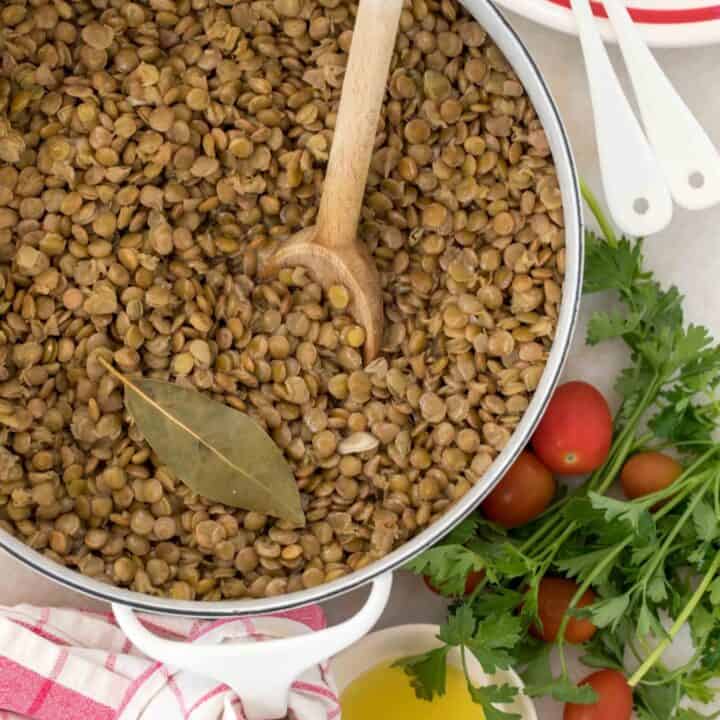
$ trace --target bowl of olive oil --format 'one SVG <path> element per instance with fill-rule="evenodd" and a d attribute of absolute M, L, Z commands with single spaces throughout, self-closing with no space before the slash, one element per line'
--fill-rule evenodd
<path fill-rule="evenodd" d="M 404 670 L 393 665 L 398 659 L 423 653 L 440 645 L 437 639 L 439 627 L 435 625 L 404 625 L 372 633 L 334 658 L 331 667 L 338 687 L 343 720 L 437 720 L 485 720 L 482 708 L 470 697 L 459 651 L 453 650 L 448 654 L 446 694 L 431 701 L 418 699 Z M 509 684 L 521 690 L 523 683 L 513 670 L 501 671 L 491 676 L 487 675 L 474 657 L 468 652 L 465 659 L 469 676 L 474 686 Z M 498 706 L 504 711 L 518 715 L 523 720 L 538 720 L 532 700 L 520 693 L 509 704 Z"/>

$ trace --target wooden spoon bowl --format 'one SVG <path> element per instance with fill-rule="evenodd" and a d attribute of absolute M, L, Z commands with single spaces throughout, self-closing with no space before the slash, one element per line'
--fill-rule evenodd
<path fill-rule="evenodd" d="M 370 361 L 378 355 L 382 344 L 384 315 L 380 278 L 374 261 L 364 244 L 354 239 L 351 245 L 340 249 L 326 241 L 319 226 L 313 226 L 297 233 L 275 253 L 262 271 L 270 275 L 276 273 L 280 268 L 302 266 L 311 270 L 312 274 L 322 287 L 328 288 L 334 285 L 343 285 L 348 289 L 351 301 L 349 308 L 351 313 L 366 332 L 364 348 L 366 361 Z"/>
<path fill-rule="evenodd" d="M 345 285 L 351 296 L 350 312 L 366 330 L 365 357 L 367 363 L 377 356 L 382 344 L 384 316 L 380 278 L 373 259 L 365 246 L 357 237 L 357 229 L 389 70 L 396 39 L 403 0 L 360 0 L 325 181 L 316 225 L 298 232 L 278 249 L 262 267 L 262 277 L 270 277 L 282 267 L 305 266 L 325 289 L 336 284 Z"/>

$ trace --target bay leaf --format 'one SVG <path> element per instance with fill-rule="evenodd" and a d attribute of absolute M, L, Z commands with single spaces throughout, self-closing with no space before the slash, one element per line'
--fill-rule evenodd
<path fill-rule="evenodd" d="M 220 503 L 277 517 L 304 526 L 305 518 L 293 473 L 280 449 L 252 418 L 228 406 L 210 399 L 199 392 L 170 383 L 144 378 L 126 378 L 101 357 L 104 367 L 123 383 L 125 390 L 125 405 L 144 437 L 165 465 L 170 467 L 179 479 L 198 494 Z"/>

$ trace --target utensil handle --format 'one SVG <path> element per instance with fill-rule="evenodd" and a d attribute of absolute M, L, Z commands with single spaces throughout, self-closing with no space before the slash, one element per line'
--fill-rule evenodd
<path fill-rule="evenodd" d="M 235 644 L 208 645 L 167 640 L 156 636 L 143 626 L 131 607 L 113 603 L 112 609 L 119 626 L 131 642 L 144 654 L 167 665 L 211 678 L 232 688 L 242 700 L 246 717 L 250 720 L 268 720 L 286 717 L 291 686 L 304 672 L 348 647 L 370 631 L 381 615 L 389 600 L 392 584 L 392 574 L 388 573 L 373 581 L 370 594 L 363 608 L 352 618 L 334 627 L 320 631 L 264 641 Z M 273 618 L 260 618 L 255 622 L 270 624 Z"/>
<path fill-rule="evenodd" d="M 643 40 L 624 6 L 617 0 L 606 0 L 605 6 L 616 35 L 630 75 L 648 137 L 659 160 L 676 202 L 687 209 L 698 210 L 720 203 L 720 154 L 708 135 L 673 86 Z"/>
<path fill-rule="evenodd" d="M 595 121 L 597 143 L 604 189 L 610 211 L 618 226 L 626 233 L 642 236 L 660 231 L 670 222 L 673 210 L 672 198 L 660 166 L 625 96 L 602 41 L 589 5 L 589 0 L 572 0 L 584 55 Z"/>
<path fill-rule="evenodd" d="M 328 246 L 339 247 L 354 243 L 371 160 L 392 56 L 395 45 L 403 0 L 361 0 L 359 4 L 332 145 L 318 217 L 318 235 Z"/>

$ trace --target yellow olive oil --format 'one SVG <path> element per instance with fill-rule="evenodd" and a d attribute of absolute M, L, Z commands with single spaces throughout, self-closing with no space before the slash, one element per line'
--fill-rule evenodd
<path fill-rule="evenodd" d="M 381 664 L 355 679 L 341 695 L 342 720 L 483 720 L 484 716 L 481 707 L 471 700 L 462 670 L 448 664 L 447 689 L 446 695 L 431 702 L 417 699 L 407 676 L 401 668 L 394 668 L 389 664 Z"/>

